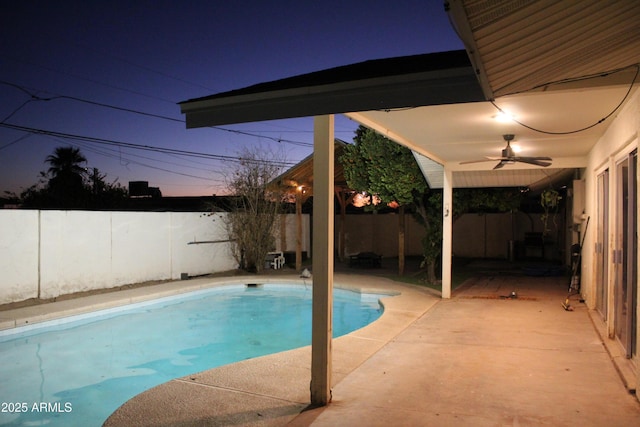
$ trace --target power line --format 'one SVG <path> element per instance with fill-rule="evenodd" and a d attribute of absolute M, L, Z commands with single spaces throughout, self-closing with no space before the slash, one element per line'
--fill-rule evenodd
<path fill-rule="evenodd" d="M 137 164 L 148 167 L 153 168 L 153 166 L 141 163 L 135 160 L 122 156 L 122 153 L 110 148 L 99 149 L 92 146 L 88 143 L 76 141 L 77 144 L 84 149 L 97 154 L 122 161 L 123 159 L 126 163 L 125 166 L 129 164 Z M 210 168 L 195 167 L 153 158 L 132 153 L 128 153 L 127 156 L 131 156 L 156 162 L 168 164 L 174 166 L 185 168 L 202 170 L 208 172 L 215 172 Z M 62 139 L 55 137 L 51 137 L 61 141 Z M 198 176 L 193 177 L 206 179 Z"/>
<path fill-rule="evenodd" d="M 94 53 L 117 60 L 124 63 L 155 74 L 199 88 L 213 91 L 215 90 L 206 86 L 175 76 L 165 73 L 144 65 L 139 64 L 130 60 L 120 57 L 109 52 L 76 42 L 69 41 L 59 37 L 54 36 L 58 41 L 67 45 L 81 48 Z"/>
<path fill-rule="evenodd" d="M 29 61 L 5 55 L 0 55 L 6 58 L 17 62 L 21 62 L 29 65 L 38 67 L 50 71 L 61 74 L 70 76 L 80 80 L 117 90 L 130 93 L 135 95 L 170 103 L 175 105 L 175 101 L 153 95 L 147 94 L 129 89 L 106 83 L 96 80 L 88 78 L 68 72 L 59 70 L 51 67 L 46 66 Z"/>
<path fill-rule="evenodd" d="M 20 109 L 29 102 L 34 101 L 50 101 L 60 99 L 65 99 L 111 109 L 165 120 L 180 123 L 185 123 L 185 120 L 157 114 L 145 112 L 124 107 L 117 106 L 67 95 L 53 94 L 54 96 L 46 98 L 38 96 L 34 93 L 30 92 L 28 88 L 4 80 L 0 80 L 0 84 L 4 84 L 15 88 L 25 93 L 31 97 L 9 115 L 3 122 L 12 116 Z M 250 132 L 237 130 L 215 126 L 211 126 L 210 128 L 222 131 L 248 136 L 271 140 L 280 143 L 286 143 L 299 146 L 312 147 L 313 143 L 298 141 L 255 134 Z"/>
<path fill-rule="evenodd" d="M 0 146 L 0 150 L 1 150 L 10 146 L 14 144 L 31 136 L 33 134 L 25 134 L 10 142 L 2 146 Z"/>
<path fill-rule="evenodd" d="M 134 160 L 128 160 L 128 165 L 129 163 L 144 167 L 182 176 L 199 179 L 209 181 L 213 181 L 211 178 L 203 177 L 186 173 L 180 172 L 159 167 L 150 165 Z M 89 147 L 80 142 L 76 141 L 74 145 L 76 145 L 90 151 L 109 157 L 115 157 L 115 156 L 100 152 L 99 150 L 91 149 L 94 147 Z M 54 137 L 55 140 L 59 138 Z"/>
<path fill-rule="evenodd" d="M 197 152 L 145 145 L 131 143 L 112 140 L 101 138 L 78 135 L 59 132 L 22 126 L 5 123 L 0 123 L 0 127 L 31 133 L 52 136 L 67 139 L 84 141 L 94 143 L 155 152 L 167 154 L 173 154 L 182 156 L 234 162 L 242 162 L 247 160 L 240 157 L 236 157 L 223 155 Z M 269 161 L 265 160 L 264 162 L 281 167 L 290 167 L 294 163 L 288 162 Z"/>

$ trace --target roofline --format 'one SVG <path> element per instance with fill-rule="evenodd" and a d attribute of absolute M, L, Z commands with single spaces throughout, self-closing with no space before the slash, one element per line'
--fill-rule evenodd
<path fill-rule="evenodd" d="M 270 120 L 362 111 L 417 107 L 421 106 L 486 101 L 473 69 L 464 50 L 370 61 L 316 72 L 251 86 L 246 88 L 181 102 L 181 112 L 186 115 L 187 128 L 212 126 Z"/>
<path fill-rule="evenodd" d="M 450 17 L 451 24 L 462 42 L 465 45 L 466 51 L 474 69 L 475 73 L 487 100 L 493 100 L 495 96 L 488 79 L 484 64 L 478 52 L 478 47 L 465 10 L 462 2 L 454 1 L 452 2 L 446 2 L 445 8 Z"/>

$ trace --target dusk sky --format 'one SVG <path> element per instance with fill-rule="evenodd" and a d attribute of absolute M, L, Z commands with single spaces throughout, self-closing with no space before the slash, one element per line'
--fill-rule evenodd
<path fill-rule="evenodd" d="M 309 118 L 187 130 L 177 102 L 309 72 L 374 59 L 460 49 L 464 48 L 452 29 L 441 0 L 293 1 L 119 1 L 0 1 L 0 194 L 9 191 L 18 193 L 38 181 L 39 172 L 48 169 L 45 159 L 57 146 L 78 146 L 88 160 L 87 166 L 107 174 L 107 182 L 149 181 L 149 186 L 160 187 L 164 196 L 225 194 L 224 177 L 243 148 L 261 146 L 293 164 L 312 153 L 313 119 Z M 336 137 L 351 142 L 357 125 L 342 116 L 336 116 Z M 199 156 L 157 152 L 157 148 L 203 153 Z M 154 147 L 143 151 L 133 146 Z"/>

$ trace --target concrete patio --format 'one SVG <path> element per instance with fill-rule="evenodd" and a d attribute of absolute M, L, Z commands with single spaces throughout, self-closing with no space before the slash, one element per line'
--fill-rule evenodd
<path fill-rule="evenodd" d="M 449 301 L 440 301 L 334 388 L 334 400 L 330 407 L 306 412 L 290 424 L 297 426 L 364 425 L 493 426 L 497 425 L 610 426 L 627 426 L 640 424 L 640 404 L 625 388 L 600 338 L 594 329 L 585 305 L 574 304 L 575 312 L 565 312 L 560 303 L 566 295 L 565 278 L 489 277 L 479 280 Z M 503 298 L 513 290 L 517 291 L 518 299 Z"/>
<path fill-rule="evenodd" d="M 584 305 L 573 299 L 574 311 L 567 312 L 560 306 L 566 296 L 567 277 L 533 277 L 489 272 L 469 281 L 451 300 L 442 300 L 432 291 L 371 275 L 336 273 L 335 282 L 341 286 L 394 292 L 400 295 L 384 299 L 385 313 L 377 322 L 333 342 L 333 401 L 328 407 L 309 409 L 310 351 L 308 347 L 236 363 L 171 381 L 143 393 L 126 403 L 107 420 L 105 426 L 269 426 L 404 425 L 411 426 L 484 425 L 627 426 L 640 424 L 640 404 L 626 388 Z M 139 300 L 153 293 L 168 294 L 189 287 L 195 288 L 207 286 L 220 279 L 198 279 L 102 295 L 62 302 L 67 313 L 92 305 L 114 304 L 119 299 Z M 38 311 L 50 311 L 39 316 L 51 317 L 56 312 L 55 303 L 3 312 L 0 316 L 20 324 Z M 296 275 L 270 276 L 268 280 L 298 280 Z M 509 298 L 513 290 L 518 298 Z"/>

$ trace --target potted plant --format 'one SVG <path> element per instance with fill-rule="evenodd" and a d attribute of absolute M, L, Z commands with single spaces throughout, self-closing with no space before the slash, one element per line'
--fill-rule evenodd
<path fill-rule="evenodd" d="M 547 235 L 550 230 L 549 225 L 549 218 L 551 218 L 556 229 L 557 229 L 556 214 L 557 213 L 560 201 L 562 198 L 558 191 L 552 188 L 548 189 L 545 189 L 541 194 L 540 204 L 545 212 L 541 215 L 541 219 L 543 223 L 543 238 Z"/>

